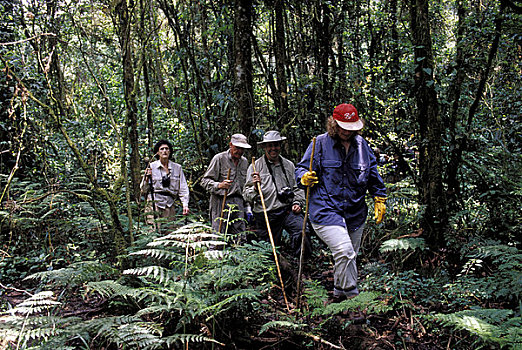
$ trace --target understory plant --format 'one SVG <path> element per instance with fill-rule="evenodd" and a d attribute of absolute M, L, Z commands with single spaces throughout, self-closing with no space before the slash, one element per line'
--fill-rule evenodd
<path fill-rule="evenodd" d="M 106 264 L 95 262 L 76 263 L 66 268 L 33 274 L 30 278 L 39 279 L 44 290 L 34 295 L 15 307 L 3 313 L 0 325 L 0 334 L 18 349 L 91 349 L 113 345 L 126 348 L 153 349 L 171 348 L 176 343 L 220 343 L 215 321 L 225 322 L 226 318 L 219 315 L 239 310 L 246 313 L 261 309 L 258 298 L 270 289 L 274 277 L 269 246 L 263 243 L 228 245 L 223 236 L 212 233 L 211 228 L 200 223 L 190 223 L 171 233 L 157 238 L 130 254 L 129 260 L 134 267 L 118 272 Z M 101 306 L 93 317 L 66 316 L 65 303 L 60 300 L 58 285 L 68 286 L 60 294 L 69 294 L 69 304 L 72 296 L 81 297 L 84 307 L 89 308 L 88 300 L 96 299 Z"/>

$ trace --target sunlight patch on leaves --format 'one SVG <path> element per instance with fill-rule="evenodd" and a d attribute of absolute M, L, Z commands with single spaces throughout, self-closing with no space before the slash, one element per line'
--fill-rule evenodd
<path fill-rule="evenodd" d="M 413 250 L 417 249 L 424 250 L 425 248 L 425 242 L 423 238 L 403 238 L 401 239 L 391 239 L 384 242 L 380 248 L 381 253 L 398 251 L 401 250 Z"/>

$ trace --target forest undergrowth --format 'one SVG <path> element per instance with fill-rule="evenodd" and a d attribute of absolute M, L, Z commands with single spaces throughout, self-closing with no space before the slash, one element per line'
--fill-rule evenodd
<path fill-rule="evenodd" d="M 104 251 L 103 230 L 93 217 L 77 215 L 84 208 L 82 202 L 71 203 L 59 195 L 41 204 L 28 201 L 7 211 L 13 240 L 4 243 L 0 265 L 2 315 L 0 321 L 1 349 L 167 349 L 171 348 L 214 349 L 434 349 L 522 348 L 521 294 L 522 286 L 522 254 L 516 246 L 454 232 L 455 244 L 433 252 L 426 247 L 418 222 L 421 209 L 416 203 L 414 191 L 406 184 L 396 183 L 388 200 L 388 216 L 382 225 L 368 224 L 358 262 L 360 278 L 360 296 L 341 302 L 333 302 L 331 294 L 333 283 L 332 259 L 328 249 L 312 234 L 314 250 L 312 257 L 304 262 L 302 295 L 299 310 L 296 306 L 298 260 L 290 256 L 284 243 L 278 256 L 285 292 L 284 296 L 269 243 L 225 235 L 217 235 L 195 215 L 160 233 L 143 224 L 136 233 L 135 242 L 128 255 L 113 261 L 98 252 Z M 459 229 L 458 222 L 468 222 L 477 212 L 470 212 L 455 218 L 454 228 Z M 24 255 L 15 253 L 22 245 L 26 249 Z M 14 239 L 15 235 L 26 237 L 26 241 Z M 39 190 L 33 188 L 32 196 L 37 197 Z"/>

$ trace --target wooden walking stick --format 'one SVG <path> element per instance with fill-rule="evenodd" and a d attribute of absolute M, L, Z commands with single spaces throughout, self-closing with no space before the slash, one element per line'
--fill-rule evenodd
<path fill-rule="evenodd" d="M 226 188 L 224 194 L 221 208 L 219 225 L 218 229 L 218 233 L 221 233 L 221 228 L 223 220 L 223 216 L 225 204 L 228 192 L 228 188 Z M 229 180 L 231 171 L 231 170 L 229 167 L 226 180 Z"/>
<path fill-rule="evenodd" d="M 304 255 L 304 251 L 306 231 L 306 226 L 308 214 L 310 186 L 307 186 L 306 191 L 305 211 L 302 230 L 302 236 L 300 256 L 299 263 L 298 275 L 297 288 L 297 293 L 296 308 L 299 309 L 301 296 L 301 282 L 302 268 Z M 316 140 L 315 136 L 312 141 L 312 149 L 310 158 L 310 162 L 309 171 L 313 171 L 313 162 Z"/>
<path fill-rule="evenodd" d="M 153 225 L 157 232 L 159 233 L 159 228 L 157 225 L 155 216 L 156 210 L 155 200 L 154 195 L 154 190 L 152 176 L 152 171 L 148 179 L 149 185 L 149 190 L 151 195 L 152 207 Z M 142 182 L 145 178 L 147 173 L 147 169 L 149 169 L 150 165 L 153 161 L 154 157 L 160 153 L 158 152 L 157 152 L 150 158 L 144 174 Z"/>
<path fill-rule="evenodd" d="M 263 194 L 261 188 L 260 182 L 257 182 L 257 187 L 260 197 L 261 202 L 263 209 L 266 224 L 274 257 L 278 274 L 280 281 L 283 295 L 286 307 L 290 313 L 290 310 L 286 295 L 284 284 L 281 273 L 280 269 L 277 255 L 274 241 L 270 226 Z M 255 164 L 255 157 L 252 157 L 252 162 L 253 172 L 256 173 Z"/>

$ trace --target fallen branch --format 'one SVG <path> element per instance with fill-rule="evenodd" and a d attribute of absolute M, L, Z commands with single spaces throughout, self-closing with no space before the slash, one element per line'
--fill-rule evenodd
<path fill-rule="evenodd" d="M 301 335 L 310 338 L 315 341 L 320 343 L 323 344 L 330 346 L 331 348 L 344 350 L 345 349 L 344 346 L 341 345 L 341 346 L 336 345 L 316 335 L 310 333 L 299 331 L 294 332 L 299 335 Z"/>

